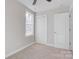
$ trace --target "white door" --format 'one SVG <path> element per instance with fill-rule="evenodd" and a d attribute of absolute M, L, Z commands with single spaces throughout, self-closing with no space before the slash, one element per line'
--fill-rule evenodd
<path fill-rule="evenodd" d="M 45 44 L 46 42 L 47 44 L 47 16 L 45 15 L 37 15 L 36 18 L 36 42 Z"/>
<path fill-rule="evenodd" d="M 56 14 L 54 17 L 54 33 L 55 47 L 58 48 L 69 49 L 69 14 L 67 13 L 63 13 L 61 14 Z"/>

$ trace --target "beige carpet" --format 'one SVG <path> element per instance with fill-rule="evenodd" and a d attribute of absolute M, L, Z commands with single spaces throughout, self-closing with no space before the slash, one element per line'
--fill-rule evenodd
<path fill-rule="evenodd" d="M 72 56 L 72 52 L 68 50 L 63 49 L 59 49 L 47 46 L 40 44 L 33 44 L 33 45 L 29 47 L 18 53 L 6 59 L 73 59 Z"/>

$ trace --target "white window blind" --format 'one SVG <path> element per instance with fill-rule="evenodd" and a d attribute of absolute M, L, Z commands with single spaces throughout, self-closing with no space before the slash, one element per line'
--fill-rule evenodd
<path fill-rule="evenodd" d="M 33 35 L 34 33 L 34 15 L 32 13 L 28 12 L 26 12 L 26 34 L 25 32 L 26 36 Z"/>

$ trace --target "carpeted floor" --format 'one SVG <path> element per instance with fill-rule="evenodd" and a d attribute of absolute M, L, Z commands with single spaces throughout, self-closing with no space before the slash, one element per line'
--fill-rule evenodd
<path fill-rule="evenodd" d="M 33 44 L 33 45 L 29 47 L 18 53 L 6 59 L 73 59 L 72 56 L 72 51 L 67 50 L 63 49 L 60 49 L 47 46 L 40 44 Z"/>

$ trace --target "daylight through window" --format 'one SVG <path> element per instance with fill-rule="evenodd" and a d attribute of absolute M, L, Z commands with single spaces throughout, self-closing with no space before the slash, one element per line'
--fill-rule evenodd
<path fill-rule="evenodd" d="M 25 32 L 26 36 L 33 35 L 34 31 L 34 15 L 32 13 L 28 12 L 26 12 L 26 34 Z"/>

